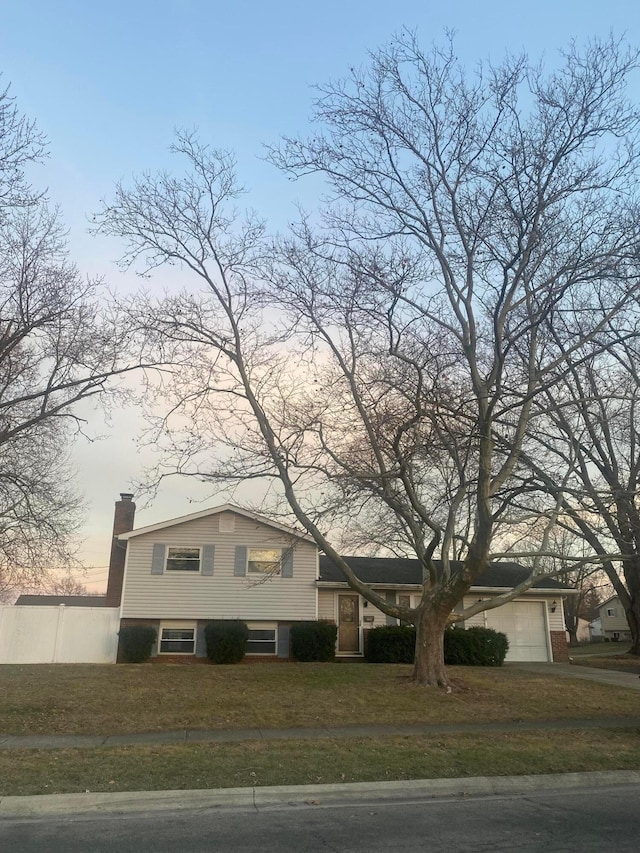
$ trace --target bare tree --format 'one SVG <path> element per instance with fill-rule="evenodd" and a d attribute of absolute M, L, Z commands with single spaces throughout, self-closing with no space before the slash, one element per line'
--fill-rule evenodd
<path fill-rule="evenodd" d="M 605 600 L 601 590 L 609 586 L 605 576 L 601 573 L 587 572 L 586 568 L 562 574 L 559 578 L 577 590 L 577 595 L 568 595 L 563 602 L 566 628 L 569 635 L 569 645 L 574 648 L 580 644 L 579 632 L 581 619 L 589 623 L 598 617 L 598 607 Z"/>
<path fill-rule="evenodd" d="M 545 489 L 537 488 L 538 540 L 528 579 L 504 595 L 452 612 L 495 555 L 505 551 L 510 528 L 524 523 L 515 497 L 532 489 L 519 473 L 534 406 L 581 344 L 593 342 L 636 295 L 638 227 L 632 202 L 638 171 L 638 114 L 624 97 L 624 84 L 637 59 L 613 41 L 569 49 L 559 70 L 546 74 L 521 56 L 467 77 L 456 62 L 452 46 L 425 54 L 410 35 L 373 54 L 369 69 L 321 89 L 316 105 L 317 134 L 306 140 L 286 140 L 271 158 L 294 177 L 316 172 L 326 178 L 331 192 L 319 227 L 302 220 L 289 237 L 269 246 L 261 225 L 250 218 L 243 223 L 232 207 L 239 195 L 231 159 L 185 134 L 173 146 L 190 167 L 184 177 L 145 175 L 130 188 L 121 185 L 97 221 L 104 232 L 128 241 L 123 263 L 145 262 L 145 271 L 176 263 L 204 287 L 204 293 L 185 293 L 138 308 L 158 341 L 184 350 L 183 365 L 158 391 L 171 399 L 171 409 L 156 425 L 155 440 L 165 452 L 157 474 L 183 473 L 217 483 L 270 478 L 293 514 L 359 593 L 387 613 L 417 625 L 415 682 L 450 688 L 441 650 L 445 626 L 514 598 L 547 572 L 543 558 L 554 556 L 549 540 L 562 507 L 562 492 L 549 501 Z M 373 527 L 396 552 L 417 556 L 423 568 L 423 598 L 413 610 L 388 603 L 352 573 L 326 532 L 359 524 L 358 545 Z"/>
<path fill-rule="evenodd" d="M 133 349 L 130 327 L 103 302 L 99 283 L 84 280 L 68 257 L 66 241 L 58 212 L 49 209 L 45 196 L 35 193 L 25 179 L 24 170 L 43 156 L 43 142 L 34 125 L 21 116 L 6 92 L 0 96 L 0 585 L 6 590 L 34 583 L 46 569 L 76 565 L 73 537 L 80 520 L 78 498 L 72 485 L 73 472 L 68 463 L 67 443 L 84 428 L 76 407 L 80 401 L 103 396 L 111 378 L 141 363 Z"/>
<path fill-rule="evenodd" d="M 37 198 L 26 180 L 24 171 L 27 164 L 38 161 L 45 155 L 46 145 L 44 137 L 34 123 L 21 114 L 7 87 L 0 91 L 0 223 L 5 210 L 32 204 Z"/>
<path fill-rule="evenodd" d="M 628 311 L 620 315 L 603 333 L 600 348 L 586 344 L 573 354 L 551 393 L 547 395 L 534 436 L 539 452 L 534 449 L 526 455 L 531 471 L 539 483 L 551 493 L 557 493 L 557 472 L 571 467 L 571 474 L 560 497 L 565 526 L 581 536 L 594 554 L 618 553 L 618 559 L 603 559 L 602 565 L 625 610 L 632 637 L 631 653 L 640 654 L 640 462 L 638 422 L 640 402 L 640 385 L 638 337 L 638 308 L 635 302 Z"/>
<path fill-rule="evenodd" d="M 53 575 L 43 588 L 44 592 L 55 595 L 78 596 L 86 596 L 91 594 L 88 587 L 71 574 L 67 573 L 62 575 Z"/>

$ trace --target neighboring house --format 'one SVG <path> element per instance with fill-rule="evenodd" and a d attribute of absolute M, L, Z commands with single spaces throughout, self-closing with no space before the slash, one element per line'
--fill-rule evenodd
<path fill-rule="evenodd" d="M 602 631 L 602 620 L 598 617 L 589 623 L 589 631 L 590 639 L 600 638 L 603 636 Z"/>
<path fill-rule="evenodd" d="M 577 641 L 580 643 L 588 642 L 590 640 L 592 635 L 591 630 L 591 624 L 585 619 L 581 617 L 578 617 L 576 636 Z M 567 632 L 567 641 L 570 640 L 568 630 Z"/>
<path fill-rule="evenodd" d="M 599 606 L 599 618 L 601 625 L 601 636 L 612 641 L 631 641 L 631 634 L 624 609 L 618 596 L 613 596 Z"/>
<path fill-rule="evenodd" d="M 337 656 L 347 658 L 363 657 L 366 629 L 396 622 L 353 591 L 330 559 L 319 555 L 314 541 L 308 535 L 237 506 L 227 504 L 134 530 L 135 505 L 130 494 L 124 493 L 116 504 L 107 593 L 99 605 L 118 616 L 120 625 L 147 624 L 157 629 L 158 640 L 152 654 L 156 660 L 205 658 L 204 626 L 212 619 L 241 619 L 249 625 L 248 657 L 265 660 L 289 659 L 289 628 L 294 622 L 321 619 L 338 625 Z M 475 615 L 463 627 L 486 626 L 506 633 L 510 644 L 507 660 L 520 661 L 568 660 L 561 599 L 573 591 L 554 580 L 546 580 L 502 607 Z M 416 607 L 420 597 L 421 573 L 417 559 L 346 557 L 355 574 L 391 601 Z M 527 570 L 514 562 L 492 565 L 465 596 L 464 607 L 506 591 L 526 578 Z M 84 605 L 85 597 L 31 596 L 49 604 Z"/>

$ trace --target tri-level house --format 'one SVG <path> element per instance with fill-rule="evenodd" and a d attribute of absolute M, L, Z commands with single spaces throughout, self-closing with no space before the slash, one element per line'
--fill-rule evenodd
<path fill-rule="evenodd" d="M 243 619 L 249 627 L 248 654 L 264 657 L 289 658 L 289 627 L 293 621 L 317 619 L 318 550 L 312 539 L 304 534 L 254 513 L 228 504 L 133 530 L 134 507 L 131 494 L 122 494 L 116 507 L 106 606 L 120 606 L 121 625 L 150 624 L 158 630 L 157 656 L 176 655 L 205 656 L 204 627 L 211 619 Z"/>
<path fill-rule="evenodd" d="M 120 625 L 147 624 L 156 627 L 159 639 L 152 655 L 159 660 L 179 657 L 184 660 L 205 657 L 204 627 L 210 619 L 243 619 L 249 627 L 248 657 L 265 660 L 289 659 L 289 627 L 295 622 L 321 618 L 338 624 L 337 656 L 345 658 L 362 658 L 366 630 L 379 625 L 398 624 L 350 589 L 340 571 L 325 556 L 320 556 L 313 540 L 304 533 L 237 506 L 227 504 L 136 529 L 134 525 L 135 505 L 131 494 L 123 493 L 116 504 L 106 606 L 119 609 Z M 555 580 L 546 580 L 503 607 L 476 615 L 465 627 L 484 625 L 506 632 L 511 646 L 506 660 L 543 661 L 568 659 L 561 598 L 570 591 Z M 403 604 L 416 604 L 421 591 L 420 568 L 416 559 L 346 557 L 356 574 L 388 599 Z M 504 591 L 523 579 L 527 571 L 516 563 L 491 565 L 466 598 L 465 606 Z"/>

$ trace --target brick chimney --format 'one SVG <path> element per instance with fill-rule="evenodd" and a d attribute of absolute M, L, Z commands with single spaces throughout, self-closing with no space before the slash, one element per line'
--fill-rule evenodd
<path fill-rule="evenodd" d="M 115 503 L 114 521 L 112 538 L 106 599 L 106 607 L 120 607 L 124 573 L 126 550 L 125 543 L 118 543 L 117 537 L 121 534 L 133 530 L 136 506 L 133 500 L 133 493 L 120 493 L 120 500 Z"/>

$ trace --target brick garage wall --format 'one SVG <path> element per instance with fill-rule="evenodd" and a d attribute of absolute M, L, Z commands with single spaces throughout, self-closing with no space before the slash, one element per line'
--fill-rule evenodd
<path fill-rule="evenodd" d="M 550 631 L 553 662 L 568 662 L 569 656 L 568 645 L 565 632 L 563 631 Z"/>

